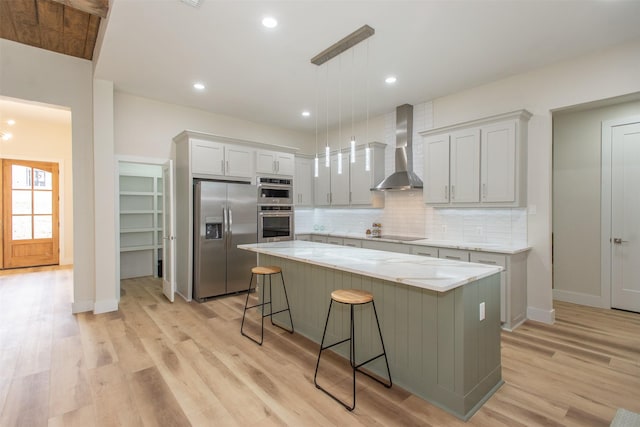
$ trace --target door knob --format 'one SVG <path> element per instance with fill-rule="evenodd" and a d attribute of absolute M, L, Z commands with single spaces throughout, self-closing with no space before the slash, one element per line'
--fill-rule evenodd
<path fill-rule="evenodd" d="M 613 243 L 616 244 L 628 243 L 628 241 L 626 240 L 621 239 L 623 238 L 613 238 Z"/>

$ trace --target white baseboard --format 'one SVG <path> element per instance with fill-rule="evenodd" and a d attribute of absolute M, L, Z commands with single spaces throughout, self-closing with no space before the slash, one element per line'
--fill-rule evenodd
<path fill-rule="evenodd" d="M 72 312 L 73 314 L 92 311 L 94 310 L 94 302 L 91 300 L 84 300 L 82 301 L 76 301 L 72 303 Z"/>
<path fill-rule="evenodd" d="M 94 314 L 98 314 L 116 311 L 118 310 L 118 299 L 113 299 L 111 300 L 107 300 L 97 301 L 94 306 Z"/>
<path fill-rule="evenodd" d="M 588 306 L 601 308 L 605 306 L 603 306 L 602 297 L 578 292 L 555 289 L 553 291 L 553 299 L 556 300 Z"/>
<path fill-rule="evenodd" d="M 548 324 L 553 324 L 555 321 L 555 310 L 553 309 L 550 310 L 533 307 L 527 307 L 527 318 L 530 320 L 536 321 Z"/>

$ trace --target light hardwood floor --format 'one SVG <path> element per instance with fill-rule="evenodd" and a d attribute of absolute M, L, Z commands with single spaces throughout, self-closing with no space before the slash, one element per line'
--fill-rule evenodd
<path fill-rule="evenodd" d="M 512 333 L 502 333 L 503 387 L 466 423 L 395 386 L 389 390 L 359 375 L 356 411 L 348 412 L 312 385 L 318 345 L 298 336 L 268 326 L 262 348 L 239 334 L 244 296 L 222 298 L 202 304 L 184 302 L 179 296 L 173 305 L 163 298 L 159 279 L 146 278 L 123 281 L 120 311 L 106 314 L 70 314 L 72 270 L 62 269 L 19 274 L 0 274 L 0 426 L 139 426 L 312 425 L 529 426 L 541 425 L 608 426 L 619 406 L 640 413 L 640 315 L 556 302 L 556 325 L 550 326 L 529 321 Z M 340 368 L 331 366 L 331 374 L 336 377 Z M 339 383 L 348 389 L 348 381 Z"/>

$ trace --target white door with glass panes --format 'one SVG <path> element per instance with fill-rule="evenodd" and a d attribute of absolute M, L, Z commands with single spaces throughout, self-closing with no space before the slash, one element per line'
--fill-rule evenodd
<path fill-rule="evenodd" d="M 58 164 L 54 163 L 6 159 L 2 161 L 3 211 L 3 268 L 24 267 L 59 264 L 59 229 Z"/>

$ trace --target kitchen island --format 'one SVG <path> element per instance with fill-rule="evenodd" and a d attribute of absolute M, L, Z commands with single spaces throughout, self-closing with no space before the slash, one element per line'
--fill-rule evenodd
<path fill-rule="evenodd" d="M 363 289 L 373 293 L 376 304 L 394 383 L 463 419 L 467 420 L 502 383 L 500 352 L 500 267 L 365 249 L 301 241 L 239 245 L 241 249 L 257 252 L 260 265 L 277 265 L 283 269 L 296 332 L 320 343 L 332 290 L 350 288 Z M 356 316 L 358 359 L 364 360 L 380 351 L 372 311 L 367 307 L 359 307 Z M 337 306 L 345 312 L 331 318 L 327 332 L 327 340 L 331 343 L 348 335 L 348 308 Z M 382 360 L 368 365 L 374 373 L 384 373 Z M 274 286 L 274 308 L 282 302 L 283 295 L 278 294 L 279 286 Z M 347 358 L 349 352 L 346 348 L 337 351 Z"/>

